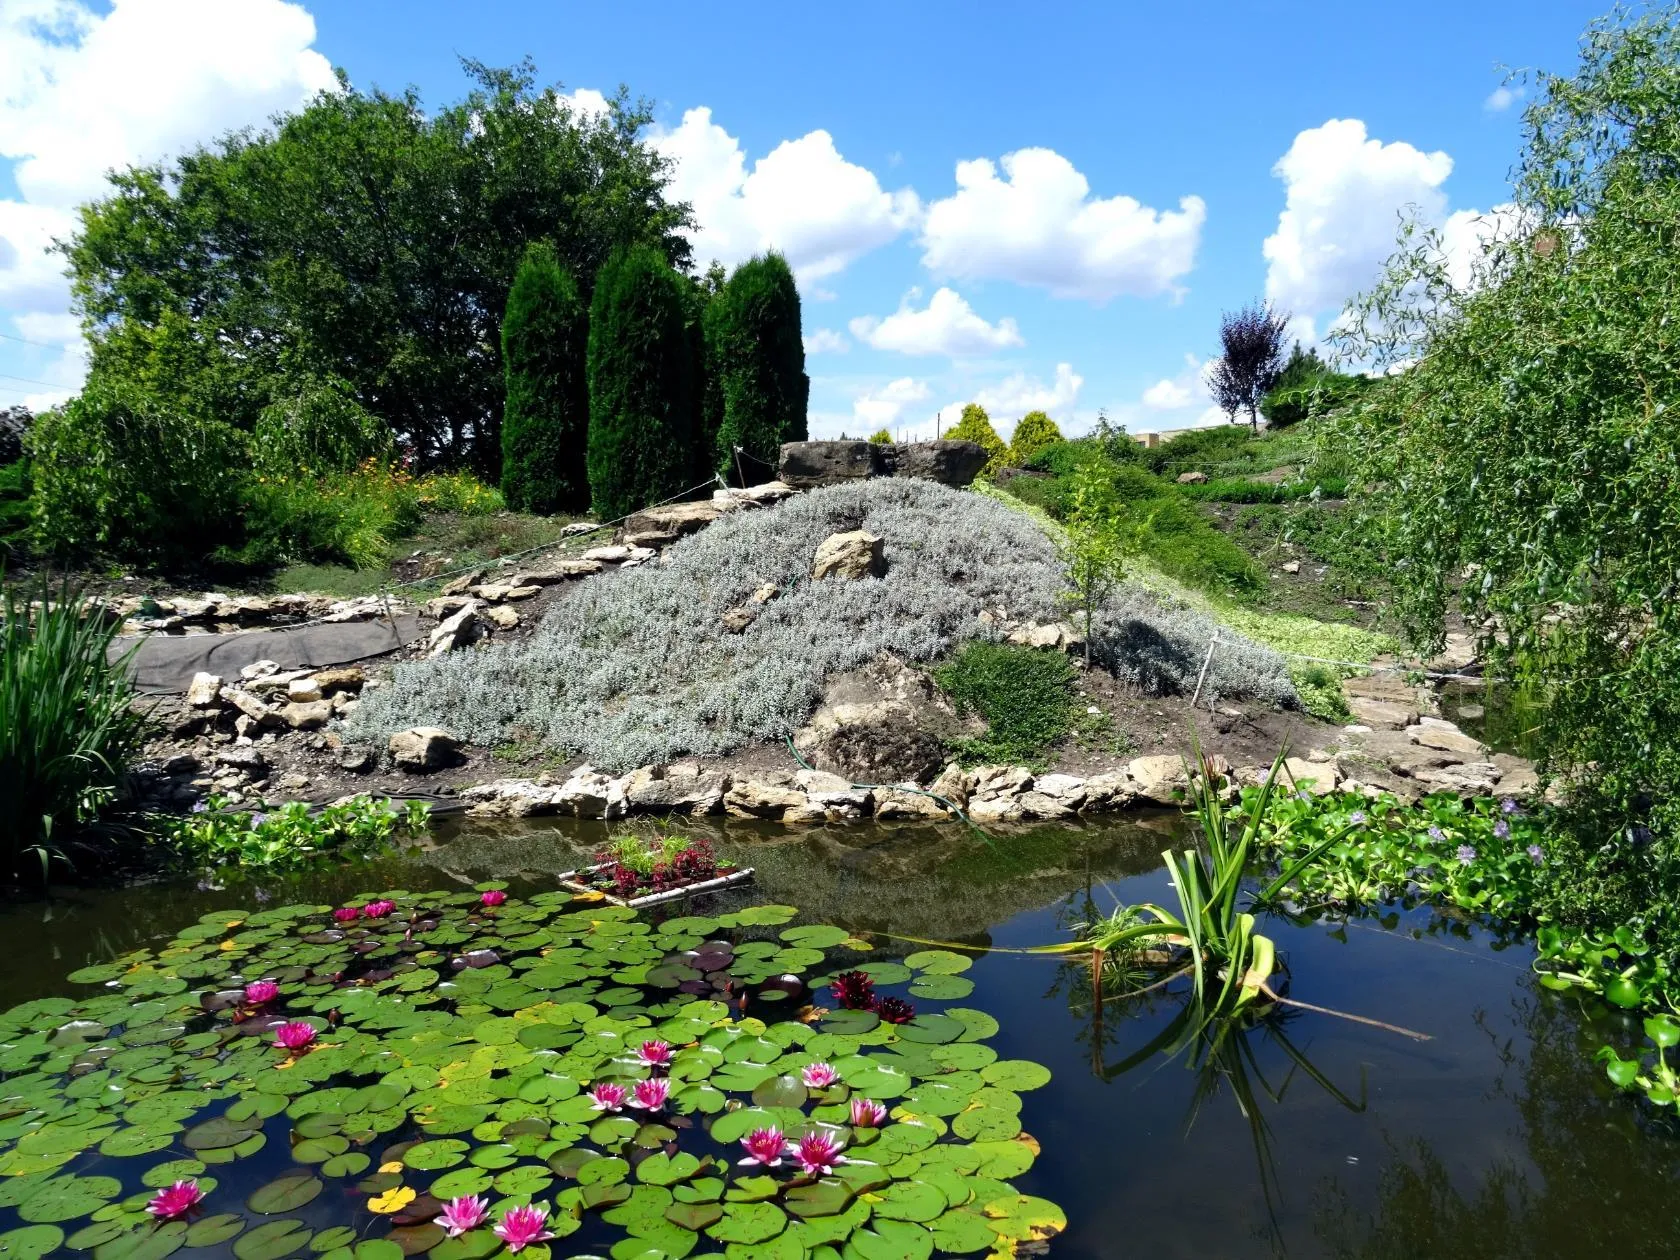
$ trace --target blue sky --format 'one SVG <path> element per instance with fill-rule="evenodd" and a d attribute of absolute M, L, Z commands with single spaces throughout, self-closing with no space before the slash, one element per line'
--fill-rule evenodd
<path fill-rule="evenodd" d="M 1402 206 L 1417 205 L 1465 258 L 1498 219 L 1524 102 L 1498 92 L 1505 67 L 1570 70 L 1579 33 L 1606 0 L 1323 6 L 1291 3 L 794 5 L 603 5 L 382 0 L 0 0 L 0 365 L 0 401 L 42 405 L 67 395 L 81 378 L 79 344 L 56 267 L 39 253 L 110 164 L 157 157 L 303 101 L 339 65 L 361 86 L 416 87 L 430 103 L 462 94 L 461 54 L 502 65 L 530 55 L 544 80 L 562 82 L 584 108 L 622 83 L 654 102 L 660 144 L 702 220 L 696 253 L 730 262 L 771 245 L 790 255 L 804 292 L 813 433 L 926 432 L 969 398 L 986 402 L 1004 431 L 1027 408 L 1042 405 L 1071 431 L 1088 427 L 1100 407 L 1136 432 L 1212 420 L 1200 377 L 1223 309 L 1270 295 L 1311 340 L 1377 271 Z"/>

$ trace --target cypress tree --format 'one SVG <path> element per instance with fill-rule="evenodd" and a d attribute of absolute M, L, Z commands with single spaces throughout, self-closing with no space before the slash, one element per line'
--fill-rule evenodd
<path fill-rule="evenodd" d="M 721 406 L 713 446 L 717 468 L 734 469 L 733 447 L 741 446 L 748 478 L 775 473 L 781 442 L 805 440 L 809 381 L 804 369 L 800 301 L 793 275 L 783 256 L 771 252 L 740 265 L 711 303 L 707 313 L 706 340 L 709 368 Z"/>
<path fill-rule="evenodd" d="M 975 442 L 984 449 L 989 460 L 980 474 L 989 477 L 1005 465 L 1008 457 L 1008 447 L 997 434 L 984 407 L 977 403 L 969 403 L 964 407 L 959 423 L 943 434 L 946 440 L 963 440 Z"/>
<path fill-rule="evenodd" d="M 603 519 L 617 518 L 682 491 L 692 480 L 696 410 L 688 300 L 684 283 L 658 250 L 638 245 L 609 259 L 597 276 L 589 318 L 587 358 L 590 420 L 587 463 L 594 510 Z"/>
<path fill-rule="evenodd" d="M 1026 414 L 1018 423 L 1012 436 L 1009 454 L 1010 463 L 1016 467 L 1025 467 L 1030 459 L 1043 448 L 1063 440 L 1058 426 L 1043 410 L 1034 410 Z"/>
<path fill-rule="evenodd" d="M 574 281 L 545 241 L 528 246 L 511 288 L 502 327 L 505 397 L 502 430 L 502 491 L 513 510 L 547 514 L 585 509 L 589 495 L 585 459 L 589 419 L 586 371 L 587 315 Z"/>

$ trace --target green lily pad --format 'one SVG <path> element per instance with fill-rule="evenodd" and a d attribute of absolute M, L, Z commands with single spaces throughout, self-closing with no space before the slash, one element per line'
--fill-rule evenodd
<path fill-rule="evenodd" d="M 787 1222 L 787 1216 L 781 1209 L 768 1202 L 729 1203 L 722 1218 L 706 1229 L 706 1233 L 722 1242 L 749 1245 L 762 1243 L 782 1232 Z"/>
<path fill-rule="evenodd" d="M 911 954 L 904 959 L 904 964 L 911 969 L 930 975 L 957 975 L 970 969 L 973 963 L 973 958 L 953 951 L 934 949 Z"/>
<path fill-rule="evenodd" d="M 233 1244 L 233 1253 L 240 1260 L 282 1260 L 302 1249 L 310 1239 L 311 1231 L 301 1220 L 283 1219 L 262 1224 L 245 1232 Z"/>
<path fill-rule="evenodd" d="M 322 1192 L 325 1183 L 310 1173 L 299 1172 L 284 1175 L 253 1192 L 247 1199 L 248 1209 L 262 1216 L 294 1211 L 312 1201 Z"/>
<path fill-rule="evenodd" d="M 872 1221 L 872 1228 L 859 1229 L 847 1240 L 847 1253 L 854 1254 L 861 1260 L 928 1260 L 933 1251 L 933 1237 L 929 1230 L 920 1224 L 890 1220 Z"/>
<path fill-rule="evenodd" d="M 0 1256 L 8 1260 L 35 1260 L 58 1249 L 65 1239 L 65 1234 L 62 1228 L 55 1224 L 35 1224 L 13 1229 L 0 1234 Z"/>
<path fill-rule="evenodd" d="M 245 1218 L 237 1213 L 223 1213 L 190 1222 L 187 1232 L 185 1243 L 187 1247 L 196 1248 L 214 1246 L 230 1240 L 240 1234 L 246 1227 Z"/>

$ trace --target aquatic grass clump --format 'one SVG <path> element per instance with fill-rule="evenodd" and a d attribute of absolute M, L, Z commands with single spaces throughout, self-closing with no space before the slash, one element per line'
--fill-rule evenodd
<path fill-rule="evenodd" d="M 71 974 L 90 996 L 36 1000 L 0 1014 L 0 1255 L 44 1255 L 64 1248 L 106 1257 L 165 1257 L 185 1248 L 229 1248 L 239 1260 L 276 1260 L 300 1254 L 422 1255 L 458 1260 L 566 1243 L 564 1254 L 917 1255 L 1039 1251 L 1067 1223 L 1058 1207 L 1008 1184 L 1034 1164 L 1039 1143 L 1022 1130 L 1020 1094 L 1048 1083 L 1048 1070 L 993 1051 L 994 1018 L 943 997 L 900 1024 L 867 1009 L 826 1009 L 811 1002 L 839 972 L 862 970 L 881 989 L 951 985 L 970 959 L 937 950 L 886 960 L 843 928 L 793 923 L 793 907 L 766 906 L 653 921 L 584 895 L 548 891 L 523 900 L 495 883 L 450 893 L 385 892 L 350 899 L 349 918 L 318 905 L 210 912 L 157 953 L 141 949 Z"/>

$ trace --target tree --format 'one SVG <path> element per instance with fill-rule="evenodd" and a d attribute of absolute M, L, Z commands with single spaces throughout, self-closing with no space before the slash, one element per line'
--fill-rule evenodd
<path fill-rule="evenodd" d="M 771 253 L 751 259 L 739 266 L 709 304 L 705 313 L 707 368 L 721 406 L 712 452 L 715 468 L 733 469 L 737 446 L 752 469 L 746 475 L 777 467 L 780 443 L 804 439 L 808 380 L 804 368 L 800 300 L 792 272 L 782 255 Z"/>
<path fill-rule="evenodd" d="M 1005 465 L 1008 455 L 1008 448 L 995 431 L 984 408 L 975 402 L 965 405 L 958 424 L 944 434 L 946 440 L 975 442 L 985 450 L 989 459 L 979 475 L 990 476 Z"/>
<path fill-rule="evenodd" d="M 868 440 L 871 444 L 882 445 L 888 445 L 894 442 L 892 434 L 887 429 L 883 428 L 874 433 Z"/>
<path fill-rule="evenodd" d="M 590 501 L 586 457 L 589 421 L 586 363 L 588 319 L 573 278 L 561 267 L 551 246 L 544 242 L 530 245 L 512 286 L 502 327 L 502 355 L 506 381 L 502 429 L 502 490 L 510 509 L 548 514 L 583 510 Z"/>
<path fill-rule="evenodd" d="M 665 200 L 667 161 L 642 141 L 651 113 L 621 93 L 605 114 L 579 113 L 555 87 L 537 87 L 530 63 L 497 70 L 468 61 L 472 89 L 459 103 L 426 109 L 416 95 L 358 91 L 345 81 L 265 132 L 237 132 L 168 163 L 114 173 L 109 196 L 82 209 L 78 230 L 63 246 L 91 349 L 90 377 L 140 386 L 160 408 L 246 429 L 297 373 L 347 382 L 357 403 L 383 418 L 424 464 L 473 465 L 489 477 L 498 473 L 503 389 L 499 328 L 516 270 L 530 241 L 547 240 L 584 291 L 612 251 L 645 243 L 675 265 L 687 265 L 688 208 Z"/>
<path fill-rule="evenodd" d="M 1084 657 L 1087 670 L 1092 664 L 1094 615 L 1124 576 L 1125 540 L 1111 484 L 1093 461 L 1082 462 L 1074 474 L 1061 548 L 1070 587 L 1068 600 L 1084 622 Z"/>
<path fill-rule="evenodd" d="M 597 277 L 589 317 L 587 360 L 589 406 L 588 475 L 594 510 L 603 519 L 615 519 L 685 490 L 694 475 L 696 412 L 687 284 L 652 246 L 636 246 L 609 260 Z"/>
<path fill-rule="evenodd" d="M 1257 433 L 1260 401 L 1275 385 L 1283 366 L 1284 335 L 1290 317 L 1273 310 L 1269 303 L 1260 303 L 1222 314 L 1220 330 L 1222 357 L 1215 362 L 1209 376 L 1210 387 L 1217 405 L 1234 421 L 1239 411 L 1246 410 L 1252 427 Z"/>
<path fill-rule="evenodd" d="M 1032 457 L 1047 446 L 1063 440 L 1061 432 L 1053 420 L 1044 411 L 1036 410 L 1028 413 L 1019 421 L 1012 436 L 1009 457 L 1010 465 L 1017 467 L 1025 467 Z"/>
<path fill-rule="evenodd" d="M 1273 386 L 1273 390 L 1283 390 L 1312 385 L 1318 378 L 1333 373 L 1317 353 L 1316 348 L 1303 351 L 1301 344 L 1297 341 Z"/>

